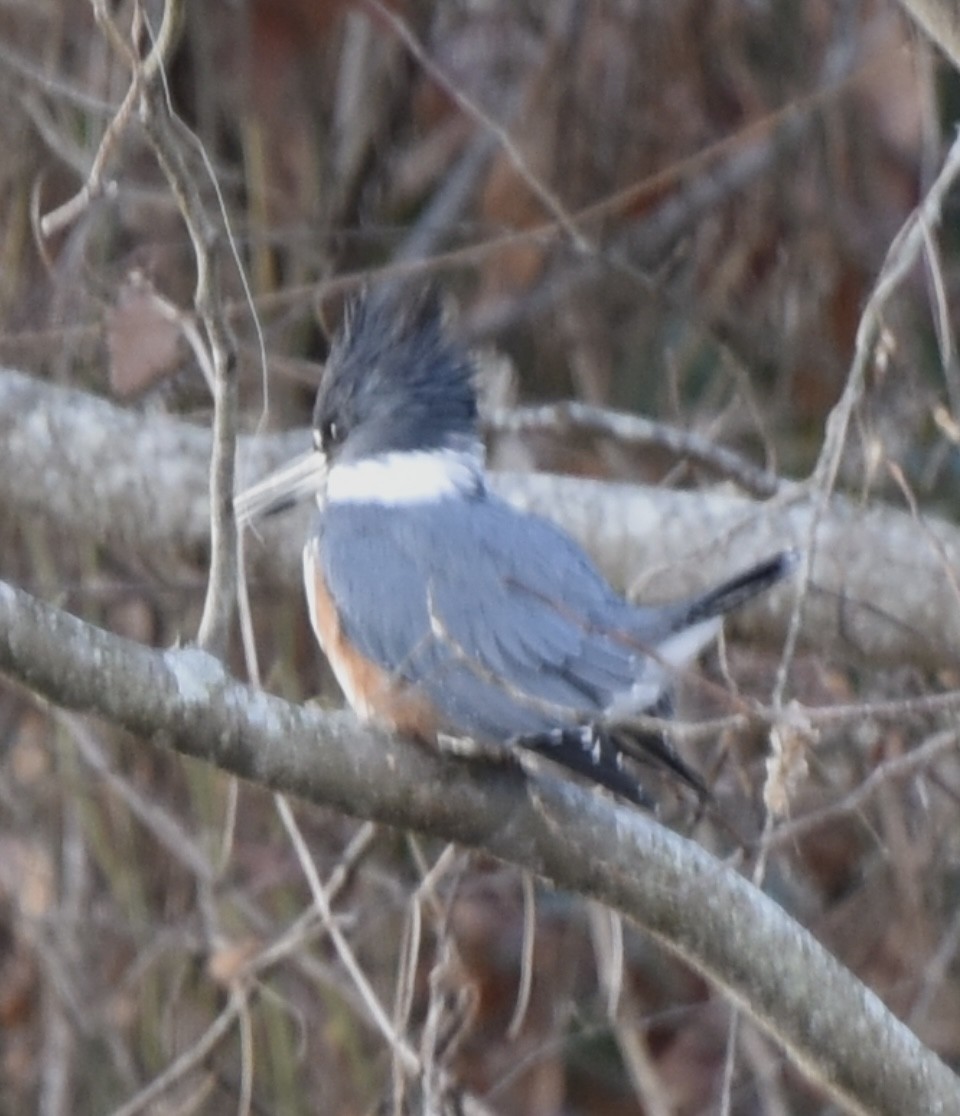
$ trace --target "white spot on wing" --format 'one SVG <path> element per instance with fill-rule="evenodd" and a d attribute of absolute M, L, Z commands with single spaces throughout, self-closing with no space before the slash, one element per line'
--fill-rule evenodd
<path fill-rule="evenodd" d="M 703 649 L 719 634 L 722 623 L 722 617 L 714 617 L 684 629 L 668 637 L 656 646 L 658 657 L 670 667 L 682 668 L 698 656 Z"/>
<path fill-rule="evenodd" d="M 616 696 L 606 710 L 606 715 L 612 720 L 631 716 L 651 709 L 669 686 L 673 675 L 697 657 L 700 653 L 719 633 L 723 618 L 715 617 L 686 628 L 667 637 L 652 648 L 656 655 L 646 660 L 644 673 L 629 689 Z"/>

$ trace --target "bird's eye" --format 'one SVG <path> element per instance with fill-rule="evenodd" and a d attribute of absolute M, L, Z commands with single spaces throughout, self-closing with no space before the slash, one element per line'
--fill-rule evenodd
<path fill-rule="evenodd" d="M 340 440 L 340 430 L 337 422 L 331 419 L 327 419 L 322 421 L 320 425 L 314 429 L 314 445 L 317 450 L 323 451 Z"/>

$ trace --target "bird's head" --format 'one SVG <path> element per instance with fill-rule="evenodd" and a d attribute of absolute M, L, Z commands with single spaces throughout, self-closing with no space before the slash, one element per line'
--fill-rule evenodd
<path fill-rule="evenodd" d="M 237 497 L 237 517 L 243 522 L 280 511 L 310 496 L 332 501 L 394 504 L 419 502 L 482 488 L 482 449 L 477 430 L 477 409 L 473 364 L 466 349 L 446 334 L 438 298 L 431 288 L 410 297 L 390 286 L 364 292 L 349 305 L 342 326 L 333 340 L 316 399 L 313 416 L 313 449 Z"/>

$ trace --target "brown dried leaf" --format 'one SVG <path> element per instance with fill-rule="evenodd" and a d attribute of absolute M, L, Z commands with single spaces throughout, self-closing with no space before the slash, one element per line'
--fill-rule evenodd
<path fill-rule="evenodd" d="M 110 384 L 115 394 L 124 398 L 139 394 L 173 371 L 178 362 L 181 330 L 171 311 L 171 307 L 155 293 L 149 281 L 136 271 L 130 275 L 118 294 L 117 304 L 107 312 L 107 338 Z"/>

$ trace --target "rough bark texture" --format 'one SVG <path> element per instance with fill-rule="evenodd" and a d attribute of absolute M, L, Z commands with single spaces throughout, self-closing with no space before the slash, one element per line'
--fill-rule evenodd
<path fill-rule="evenodd" d="M 230 678 L 216 659 L 197 649 L 154 651 L 103 632 L 0 582 L 0 670 L 62 706 L 95 712 L 143 737 L 264 784 L 358 816 L 432 834 L 482 849 L 577 893 L 592 896 L 622 911 L 722 988 L 789 1051 L 799 1064 L 850 1112 L 887 1116 L 960 1114 L 960 1082 L 879 1000 L 770 899 L 701 849 L 640 812 L 595 797 L 568 782 L 544 776 L 530 782 L 514 769 L 471 766 L 362 728 L 349 714 L 324 715 L 245 687 Z"/>
<path fill-rule="evenodd" d="M 841 496 L 833 499 L 813 536 L 813 503 L 800 487 L 763 504 L 722 490 L 682 492 L 545 475 L 497 474 L 493 484 L 508 500 L 556 520 L 581 540 L 614 583 L 649 601 L 690 592 L 784 546 L 806 546 L 814 538 L 816 558 L 804 613 L 803 636 L 810 647 L 879 664 L 909 663 L 928 670 L 951 664 L 960 656 L 960 617 L 955 575 L 960 566 L 960 532 L 951 524 L 881 506 L 861 508 Z M 8 370 L 0 373 L 0 509 L 7 524 L 42 516 L 79 542 L 90 542 L 169 574 L 185 566 L 202 570 L 208 548 L 207 464 L 210 451 L 210 434 L 179 419 L 127 411 L 85 393 L 56 387 Z M 265 524 L 247 544 L 247 571 L 252 581 L 292 587 L 299 584 L 301 550 L 308 510 Z M 241 445 L 240 483 L 250 483 L 310 444 L 305 433 L 243 439 Z M 794 596 L 787 586 L 736 618 L 741 630 L 770 640 L 783 633 Z"/>

